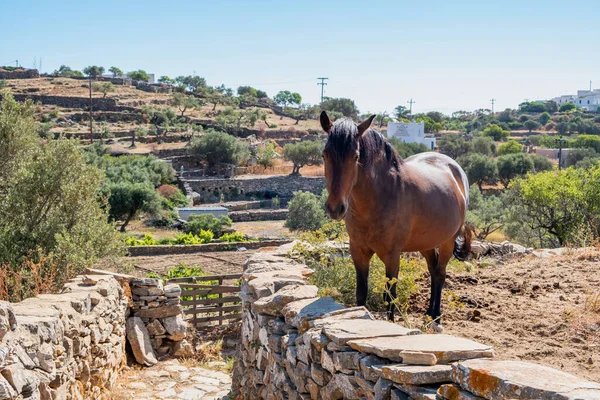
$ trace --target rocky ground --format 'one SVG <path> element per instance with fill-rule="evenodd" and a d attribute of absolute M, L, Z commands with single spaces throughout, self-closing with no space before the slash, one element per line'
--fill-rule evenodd
<path fill-rule="evenodd" d="M 213 400 L 227 398 L 231 385 L 231 377 L 225 373 L 196 366 L 191 363 L 172 359 L 167 361 L 161 362 L 150 368 L 142 368 L 134 367 L 122 373 L 112 393 L 113 400 L 154 399 L 177 400 Z"/>
<path fill-rule="evenodd" d="M 446 333 L 468 338 L 493 346 L 500 359 L 508 359 L 530 361 L 542 364 L 595 381 L 600 382 L 600 251 L 596 249 L 569 250 L 563 255 L 550 258 L 538 258 L 531 255 L 501 264 L 478 267 L 472 272 L 450 274 L 444 296 L 445 318 L 443 322 Z M 428 302 L 429 282 L 422 282 L 422 289 L 412 303 L 411 320 L 418 324 Z"/>

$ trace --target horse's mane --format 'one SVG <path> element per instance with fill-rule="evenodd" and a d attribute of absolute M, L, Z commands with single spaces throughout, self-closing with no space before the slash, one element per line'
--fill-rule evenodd
<path fill-rule="evenodd" d="M 360 154 L 359 162 L 364 168 L 372 166 L 374 162 L 382 153 L 390 166 L 396 169 L 404 162 L 393 147 L 385 138 L 382 134 L 375 130 L 370 128 L 364 133 L 360 139 Z M 330 131 L 326 149 L 333 156 L 342 159 L 352 150 L 353 139 L 358 133 L 357 125 L 350 119 L 346 118 L 336 120 Z"/>

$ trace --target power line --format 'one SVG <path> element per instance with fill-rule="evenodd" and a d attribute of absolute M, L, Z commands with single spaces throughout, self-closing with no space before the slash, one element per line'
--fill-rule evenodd
<path fill-rule="evenodd" d="M 324 86 L 328 84 L 324 81 L 330 79 L 326 77 L 320 77 L 316 79 L 322 81 L 316 84 L 321 86 L 321 103 L 323 102 L 324 96 Z"/>
<path fill-rule="evenodd" d="M 408 101 L 406 102 L 410 105 L 409 108 L 409 113 L 411 117 L 411 121 L 412 119 L 412 105 L 417 102 L 415 102 L 412 98 Z"/>

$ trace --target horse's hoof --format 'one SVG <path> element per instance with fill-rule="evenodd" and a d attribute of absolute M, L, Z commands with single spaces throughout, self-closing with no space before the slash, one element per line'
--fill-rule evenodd
<path fill-rule="evenodd" d="M 435 333 L 440 334 L 444 333 L 444 329 L 443 325 L 435 322 L 432 322 L 430 326 Z"/>

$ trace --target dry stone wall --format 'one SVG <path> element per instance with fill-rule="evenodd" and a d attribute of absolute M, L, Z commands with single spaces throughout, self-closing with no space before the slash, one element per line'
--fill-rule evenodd
<path fill-rule="evenodd" d="M 26 398 L 33 399 L 109 399 L 109 391 L 125 361 L 125 322 L 128 300 L 122 285 L 113 276 L 90 276 L 78 277 L 65 285 L 60 295 L 43 295 L 13 304 L 0 301 L 0 399 Z"/>
<path fill-rule="evenodd" d="M 347 308 L 326 297 L 317 298 L 317 287 L 310 285 L 307 279 L 313 271 L 286 258 L 282 249 L 271 253 L 256 253 L 245 263 L 241 292 L 243 315 L 238 355 L 233 375 L 232 392 L 236 399 L 363 399 L 462 399 L 600 399 L 600 385 L 544 366 L 517 361 L 493 360 L 494 352 L 490 346 L 459 337 L 440 334 L 426 334 L 384 321 L 377 320 L 363 307 Z"/>

